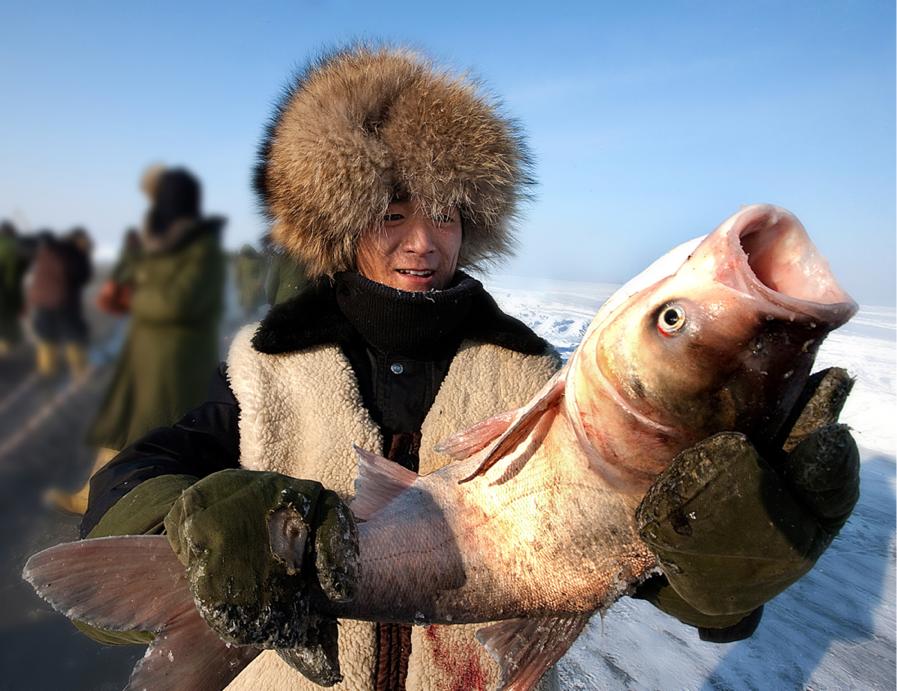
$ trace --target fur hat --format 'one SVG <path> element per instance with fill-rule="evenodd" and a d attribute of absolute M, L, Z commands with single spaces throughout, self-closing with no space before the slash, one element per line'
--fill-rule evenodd
<path fill-rule="evenodd" d="M 154 199 L 157 191 L 159 182 L 166 170 L 165 164 L 155 163 L 145 168 L 140 177 L 140 188 L 149 200 Z"/>
<path fill-rule="evenodd" d="M 409 50 L 355 46 L 315 60 L 295 81 L 276 111 L 260 149 L 255 178 L 256 190 L 271 221 L 274 240 L 307 265 L 311 277 L 354 268 L 356 242 L 363 232 L 381 222 L 388 203 L 398 196 L 414 199 L 430 214 L 455 205 L 461 212 L 464 233 L 458 266 L 462 268 L 489 262 L 510 253 L 513 242 L 511 225 L 531 183 L 529 152 L 515 123 L 500 114 L 496 102 L 479 91 L 475 82 L 447 73 Z"/>

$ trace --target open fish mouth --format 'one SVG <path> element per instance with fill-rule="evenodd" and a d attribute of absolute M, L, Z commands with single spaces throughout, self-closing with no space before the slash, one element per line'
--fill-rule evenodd
<path fill-rule="evenodd" d="M 733 264 L 723 261 L 719 263 L 719 279 L 770 304 L 770 313 L 777 317 L 797 318 L 801 316 L 825 323 L 832 328 L 842 325 L 854 315 L 858 307 L 837 281 L 826 260 L 813 243 L 800 221 L 788 211 L 771 205 L 754 205 L 746 208 L 728 220 L 731 225 L 722 234 L 727 247 L 719 248 L 736 259 Z M 792 314 L 783 316 L 782 310 Z"/>

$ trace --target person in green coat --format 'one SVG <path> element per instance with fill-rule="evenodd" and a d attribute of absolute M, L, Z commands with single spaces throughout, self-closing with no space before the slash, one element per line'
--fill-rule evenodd
<path fill-rule="evenodd" d="M 87 442 L 100 450 L 92 474 L 107 463 L 117 452 L 152 429 L 173 424 L 186 412 L 203 401 L 210 381 L 219 361 L 219 324 L 222 313 L 226 260 L 220 244 L 224 219 L 216 217 L 203 218 L 201 214 L 201 190 L 199 181 L 185 169 L 171 169 L 164 172 L 158 181 L 142 235 L 142 253 L 134 268 L 129 331 L 103 404 L 88 433 Z M 84 514 L 90 486 L 86 484 L 72 495 L 58 494 L 53 500 L 57 507 L 69 512 Z"/>
<path fill-rule="evenodd" d="M 129 228 L 125 234 L 119 256 L 100 289 L 97 298 L 97 305 L 100 309 L 108 314 L 119 316 L 128 314 L 130 310 L 130 304 L 133 293 L 135 269 L 141 255 L 142 247 L 139 231 L 135 228 Z"/>
<path fill-rule="evenodd" d="M 245 244 L 234 259 L 234 272 L 239 301 L 240 305 L 247 320 L 251 318 L 255 311 L 265 303 L 264 290 L 264 277 L 265 269 L 263 256 L 251 245 Z"/>
<path fill-rule="evenodd" d="M 6 220 L 0 223 L 0 356 L 7 354 L 21 339 L 20 317 L 24 306 L 23 277 L 27 268 L 27 261 L 20 245 L 15 227 Z"/>
<path fill-rule="evenodd" d="M 263 240 L 264 252 L 267 266 L 264 282 L 265 298 L 269 306 L 280 304 L 296 297 L 307 289 L 311 283 L 305 263 L 293 255 L 289 254 L 272 240 L 269 233 Z"/>

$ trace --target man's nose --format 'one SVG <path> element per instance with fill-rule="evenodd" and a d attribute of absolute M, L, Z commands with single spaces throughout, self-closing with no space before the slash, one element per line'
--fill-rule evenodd
<path fill-rule="evenodd" d="M 415 214 L 411 221 L 410 227 L 405 239 L 405 247 L 406 251 L 422 254 L 427 254 L 435 249 L 435 245 L 433 239 L 433 234 L 435 230 L 433 223 L 429 218 L 421 214 Z"/>

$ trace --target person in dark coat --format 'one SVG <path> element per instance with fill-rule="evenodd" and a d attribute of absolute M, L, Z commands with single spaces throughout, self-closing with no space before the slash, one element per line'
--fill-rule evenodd
<path fill-rule="evenodd" d="M 272 551 L 267 519 L 274 511 L 302 506 L 301 524 L 331 558 L 337 545 L 351 545 L 351 512 L 342 502 L 352 498 L 359 465 L 351 444 L 378 451 L 402 467 L 425 474 L 452 462 L 434 443 L 481 419 L 525 403 L 561 366 L 556 352 L 524 324 L 502 313 L 486 290 L 464 269 L 507 255 L 513 243 L 513 218 L 530 185 L 527 149 L 517 128 L 471 83 L 440 70 L 408 51 L 358 46 L 316 60 L 288 91 L 262 145 L 256 187 L 274 225 L 274 239 L 306 266 L 315 281 L 308 291 L 271 309 L 261 324 L 247 326 L 237 335 L 207 401 L 172 426 L 154 430 L 125 449 L 93 479 L 90 504 L 81 526 L 82 536 L 166 532 L 205 620 L 227 641 L 268 647 L 232 682 L 231 689 L 313 689 L 325 684 L 353 690 L 483 689 L 498 684 L 498 669 L 465 625 L 428 627 L 319 620 L 312 630 L 277 625 L 279 616 L 296 622 L 311 597 Z M 717 640 L 744 638 L 756 628 L 764 603 L 811 568 L 820 551 L 776 561 L 775 579 L 755 579 L 758 554 L 739 527 L 746 512 L 765 512 L 764 487 L 745 490 L 715 522 L 724 538 L 719 545 L 689 544 L 687 534 L 676 544 L 678 569 L 645 583 L 650 601 Z M 826 462 L 808 466 L 811 475 L 837 468 L 838 483 L 820 483 L 847 511 L 824 530 L 837 532 L 856 500 L 855 447 L 845 429 L 845 446 L 820 450 Z M 702 579 L 700 564 L 712 563 L 739 595 L 734 602 L 713 597 L 721 583 Z M 332 572 L 319 567 L 321 552 L 309 551 L 300 569 L 310 583 L 332 582 Z M 680 488 L 691 509 L 713 513 L 700 499 L 711 496 L 700 484 Z M 808 507 L 790 530 L 813 536 L 822 530 Z M 106 632 L 103 639 L 146 640 L 146 632 Z M 701 593 L 702 610 L 678 592 Z M 789 492 L 785 478 L 770 477 L 776 491 Z M 550 687 L 556 682 L 550 670 L 541 683 Z M 714 459 L 723 468 L 730 458 Z"/>
<path fill-rule="evenodd" d="M 28 266 L 27 258 L 19 239 L 16 229 L 10 222 L 2 221 L 0 225 L 0 356 L 6 355 L 20 342 L 22 333 L 20 322 L 25 303 L 23 280 Z"/>
<path fill-rule="evenodd" d="M 187 170 L 176 168 L 162 172 L 152 189 L 154 194 L 141 237 L 142 249 L 140 257 L 133 265 L 133 296 L 130 301 L 130 321 L 127 339 L 118 359 L 115 372 L 100 409 L 88 432 L 87 442 L 99 450 L 92 474 L 123 448 L 154 428 L 171 424 L 203 400 L 210 377 L 218 361 L 219 324 L 222 312 L 226 261 L 220 244 L 224 218 L 204 217 L 201 210 L 201 187 L 197 178 Z M 59 509 L 82 514 L 86 508 L 90 480 L 75 494 L 54 493 L 52 500 Z"/>
<path fill-rule="evenodd" d="M 87 368 L 88 327 L 83 312 L 83 293 L 92 276 L 91 252 L 92 243 L 85 229 L 76 228 L 60 239 L 49 233 L 42 233 L 32 268 L 28 296 L 28 305 L 31 312 L 32 326 L 37 339 L 36 351 L 37 369 L 42 376 L 53 376 L 57 370 L 60 348 L 62 349 L 70 371 L 77 378 L 85 375 Z"/>

